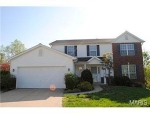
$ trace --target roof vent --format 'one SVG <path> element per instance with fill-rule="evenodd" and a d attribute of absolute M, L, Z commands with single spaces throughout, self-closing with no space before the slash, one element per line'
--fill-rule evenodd
<path fill-rule="evenodd" d="M 39 49 L 39 56 L 42 57 L 43 55 L 43 50 L 41 49 Z"/>
<path fill-rule="evenodd" d="M 128 35 L 125 35 L 125 40 L 128 40 Z"/>

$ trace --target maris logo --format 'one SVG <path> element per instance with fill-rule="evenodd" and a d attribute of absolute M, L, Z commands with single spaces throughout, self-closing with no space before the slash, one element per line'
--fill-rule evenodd
<path fill-rule="evenodd" d="M 129 103 L 132 105 L 147 105 L 147 100 L 129 100 Z"/>

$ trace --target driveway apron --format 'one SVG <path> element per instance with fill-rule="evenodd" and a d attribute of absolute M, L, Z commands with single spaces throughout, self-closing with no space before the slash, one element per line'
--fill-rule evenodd
<path fill-rule="evenodd" d="M 0 102 L 0 106 L 3 107 L 62 107 L 62 103 L 63 89 L 57 89 L 54 91 L 49 90 L 51 89 L 16 89 L 14 90 L 13 90 L 3 93 L 0 94 L 1 95 Z"/>

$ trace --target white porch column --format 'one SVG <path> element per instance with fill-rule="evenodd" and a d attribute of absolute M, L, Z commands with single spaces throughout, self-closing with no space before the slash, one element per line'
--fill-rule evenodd
<path fill-rule="evenodd" d="M 104 75 L 104 84 L 106 84 L 106 77 Z"/>
<path fill-rule="evenodd" d="M 86 69 L 86 64 L 84 64 L 84 69 Z"/>

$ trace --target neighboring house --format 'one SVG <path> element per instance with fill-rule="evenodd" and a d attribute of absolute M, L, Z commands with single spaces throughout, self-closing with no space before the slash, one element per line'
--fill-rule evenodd
<path fill-rule="evenodd" d="M 11 74 L 15 75 L 17 79 L 16 88 L 48 88 L 52 85 L 54 85 L 58 88 L 65 88 L 64 77 L 65 73 L 71 72 L 81 77 L 81 72 L 85 69 L 90 69 L 92 73 L 94 82 L 98 82 L 106 84 L 106 78 L 108 74 L 107 70 L 103 69 L 102 58 L 104 53 L 109 53 L 107 52 L 113 53 L 114 68 L 111 72 L 111 76 L 128 76 L 132 80 L 142 82 L 144 82 L 144 75 L 143 66 L 142 51 L 141 44 L 145 42 L 127 31 L 122 34 L 116 38 L 112 39 L 91 39 L 69 40 L 57 40 L 49 44 L 52 47 L 43 46 L 45 45 L 40 44 L 29 49 L 15 56 L 10 59 L 11 66 L 10 68 Z"/>

